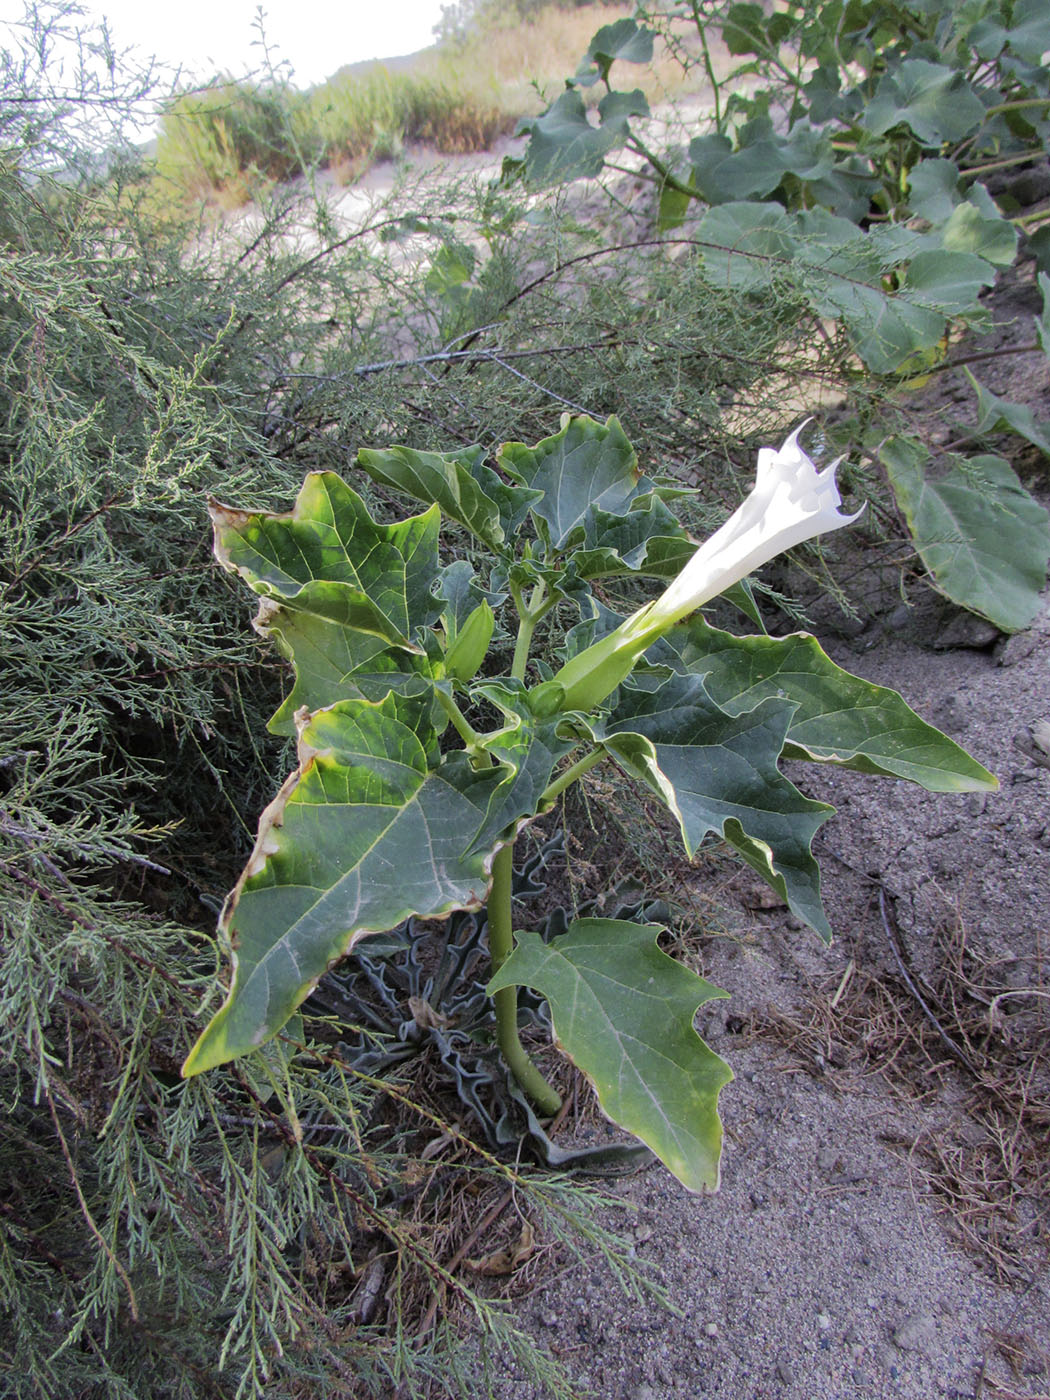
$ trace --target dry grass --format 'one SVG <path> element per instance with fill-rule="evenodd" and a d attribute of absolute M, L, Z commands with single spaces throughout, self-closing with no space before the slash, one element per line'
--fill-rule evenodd
<path fill-rule="evenodd" d="M 773 1010 L 753 1020 L 754 1034 L 773 1038 L 799 1054 L 800 1067 L 867 1073 L 880 1073 L 900 1098 L 921 1109 L 928 1123 L 917 1137 L 898 1138 L 888 1144 L 908 1160 L 965 1245 L 985 1260 L 1000 1281 L 1026 1279 L 1047 1261 L 1046 1221 L 1050 1212 L 1050 989 L 1043 950 L 1037 946 L 1022 982 L 1008 982 L 1006 970 L 981 956 L 972 945 L 961 917 L 948 918 L 936 932 L 934 972 L 921 982 L 904 961 L 885 897 L 881 912 L 894 966 L 886 971 L 849 964 L 845 973 L 818 986 L 803 1015 L 792 1017 Z"/>

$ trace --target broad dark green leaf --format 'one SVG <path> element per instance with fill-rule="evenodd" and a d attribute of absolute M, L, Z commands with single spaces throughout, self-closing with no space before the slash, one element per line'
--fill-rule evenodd
<path fill-rule="evenodd" d="M 920 161 L 910 174 L 909 203 L 913 212 L 935 228 L 941 245 L 947 251 L 975 254 L 999 266 L 1010 266 L 1015 255 L 1018 238 L 1017 230 L 1000 212 L 983 185 L 974 183 L 964 192 L 960 186 L 960 172 L 955 163 L 946 159 L 933 158 Z"/>
<path fill-rule="evenodd" d="M 628 92 L 613 91 L 607 94 L 599 103 L 598 110 L 603 128 L 611 128 L 613 124 L 618 123 L 625 127 L 630 117 L 641 117 L 646 118 L 651 115 L 648 102 L 643 92 L 639 88 Z"/>
<path fill-rule="evenodd" d="M 917 163 L 909 173 L 909 204 L 912 212 L 932 225 L 938 226 L 946 222 L 963 197 L 959 188 L 960 170 L 954 161 L 941 158 L 927 158 Z"/>
<path fill-rule="evenodd" d="M 643 1140 L 687 1188 L 696 1192 L 717 1190 L 722 1135 L 717 1096 L 733 1075 L 724 1061 L 708 1048 L 692 1026 L 697 1006 L 727 995 L 662 952 L 657 945 L 658 928 L 618 920 L 590 918 L 573 921 L 566 933 L 545 944 L 535 932 L 518 932 L 515 951 L 488 985 L 489 994 L 507 986 L 528 985 L 548 999 L 557 1043 L 592 1083 L 602 1108 L 611 1119 Z"/>
<path fill-rule="evenodd" d="M 755 3 L 735 3 L 730 6 L 722 23 L 722 37 L 730 54 L 738 56 L 752 55 L 763 56 L 775 49 L 768 36 L 770 19 L 762 5 Z"/>
<path fill-rule="evenodd" d="M 618 60 L 635 63 L 647 63 L 651 61 L 653 52 L 654 31 L 638 24 L 632 18 L 625 18 L 602 27 L 591 39 L 586 55 L 579 65 L 575 79 L 580 86 L 588 87 L 600 80 L 607 81 L 613 63 Z"/>
<path fill-rule="evenodd" d="M 980 290 L 994 283 L 996 274 L 984 258 L 972 253 L 928 250 L 917 253 L 908 266 L 905 282 L 905 289 L 910 300 L 921 306 L 927 306 L 949 315 L 975 310 Z"/>
<path fill-rule="evenodd" d="M 922 235 L 907 230 L 892 237 L 861 233 L 854 224 L 821 208 L 788 215 L 777 205 L 731 202 L 711 209 L 700 222 L 698 235 L 705 245 L 704 262 L 711 281 L 744 291 L 760 291 L 772 285 L 775 272 L 799 269 L 799 289 L 820 315 L 840 320 L 848 327 L 855 350 L 875 374 L 896 373 L 914 354 L 935 348 L 945 333 L 948 316 L 975 307 L 980 289 L 994 280 L 994 271 L 984 259 L 973 254 L 930 249 Z M 888 290 L 885 275 L 898 268 L 911 258 L 899 290 Z"/>
<path fill-rule="evenodd" d="M 734 202 L 716 207 L 706 213 L 697 228 L 697 237 L 704 246 L 703 259 L 708 278 L 713 284 L 745 292 L 762 290 L 770 285 L 776 264 L 790 259 L 795 245 L 791 233 L 793 226 L 791 218 L 778 205 L 746 202 Z"/>
<path fill-rule="evenodd" d="M 787 173 L 804 182 L 828 178 L 834 170 L 834 154 L 828 139 L 805 122 L 798 122 L 785 136 L 771 130 L 734 150 L 729 139 L 716 133 L 697 137 L 690 143 L 689 156 L 693 169 L 693 179 L 703 198 L 713 205 L 767 195 L 777 189 Z"/>
<path fill-rule="evenodd" d="M 409 916 L 442 917 L 456 909 L 478 907 L 486 898 L 493 855 L 521 818 L 531 814 L 529 799 L 540 783 L 534 771 L 518 785 L 519 769 L 506 762 L 477 770 L 462 750 L 441 756 L 429 719 L 429 702 L 389 694 L 378 705 L 358 700 L 342 701 L 309 717 L 300 731 L 298 767 L 263 814 L 253 855 L 224 909 L 221 925 L 234 956 L 230 993 L 191 1051 L 183 1073 L 195 1074 L 255 1049 L 277 1032 L 325 972 L 367 934 L 390 930 Z M 518 743 L 517 752 L 527 757 L 528 744 Z"/>
<path fill-rule="evenodd" d="M 578 91 L 571 89 L 563 92 L 542 116 L 523 120 L 518 127 L 519 132 L 528 133 L 530 139 L 524 156 L 525 174 L 531 180 L 539 182 L 567 181 L 600 175 L 607 154 L 624 143 L 628 128 L 626 120 L 621 116 L 607 124 L 596 126 L 589 121 L 587 111 Z"/>
<path fill-rule="evenodd" d="M 1040 65 L 1045 62 L 1044 56 L 1050 48 L 1050 11 L 1043 0 L 1015 0 L 1009 24 L 1002 22 L 1002 9 L 998 6 L 987 16 L 977 22 L 969 33 L 969 41 L 977 53 L 986 58 L 995 58 L 1006 45 L 1029 64 Z"/>
<path fill-rule="evenodd" d="M 820 901 L 818 868 L 810 850 L 813 835 L 834 809 L 804 797 L 777 768 L 795 705 L 781 698 L 768 698 L 743 714 L 729 716 L 713 702 L 698 676 L 676 674 L 653 690 L 624 685 L 605 729 L 597 737 L 629 773 L 643 781 L 678 818 L 687 852 L 691 856 L 709 832 L 723 837 L 761 877 L 775 889 L 795 913 L 827 939 L 831 931 Z"/>
<path fill-rule="evenodd" d="M 436 506 L 419 516 L 388 526 L 375 523 L 361 498 L 332 472 L 309 473 L 291 513 L 245 512 L 211 500 L 209 506 L 214 528 L 216 557 L 224 567 L 241 575 L 254 591 L 290 610 L 306 612 L 383 639 L 386 643 L 418 652 L 422 649 L 413 638 L 433 623 L 440 610 L 430 590 L 438 572 L 437 546 L 440 515 Z"/>
<path fill-rule="evenodd" d="M 587 517 L 596 509 L 616 514 L 626 513 L 636 498 L 653 490 L 653 483 L 640 474 L 636 454 L 614 415 L 604 425 L 584 416 L 565 416 L 560 432 L 530 447 L 516 442 L 503 444 L 498 463 L 512 479 L 543 495 L 534 501 L 531 511 L 545 524 L 552 548 L 560 552 L 583 539 Z"/>
<path fill-rule="evenodd" d="M 874 135 L 881 135 L 900 125 L 907 125 L 924 145 L 939 146 L 945 142 L 959 141 L 978 128 L 984 118 L 985 108 L 980 98 L 960 71 L 920 59 L 908 59 L 880 79 L 875 95 L 862 112 L 859 123 Z"/>
<path fill-rule="evenodd" d="M 989 619 L 1004 631 L 1016 631 L 1029 625 L 1037 614 L 1050 551 L 1050 516 L 1025 490 L 1007 462 L 995 455 L 955 460 L 946 473 L 934 480 L 927 474 L 931 458 L 925 448 L 909 439 L 891 438 L 880 452 L 898 503 L 906 519 L 918 551 L 936 587 L 951 600 Z"/>
<path fill-rule="evenodd" d="M 678 523 L 674 515 L 657 496 L 652 495 L 636 501 L 627 514 L 618 514 L 593 507 L 584 517 L 584 539 L 572 556 L 572 564 L 579 577 L 588 580 L 604 577 L 633 574 L 669 579 L 675 577 L 697 548 L 697 544 Z"/>
<path fill-rule="evenodd" d="M 830 762 L 863 772 L 906 779 L 935 792 L 959 792 L 995 788 L 995 777 L 944 734 L 921 719 L 895 691 L 871 683 L 836 666 L 810 634 L 797 633 L 781 638 L 734 635 L 708 626 L 700 617 L 669 634 L 650 652 L 651 658 L 701 678 L 713 701 L 730 716 L 745 713 L 774 696 L 796 704 L 786 734 L 784 756 Z"/>
<path fill-rule="evenodd" d="M 713 133 L 694 138 L 690 143 L 689 152 L 694 182 L 702 198 L 712 206 L 769 194 L 780 184 L 785 168 L 776 142 L 772 139 L 764 139 L 735 152 L 732 142 L 724 135 Z"/>

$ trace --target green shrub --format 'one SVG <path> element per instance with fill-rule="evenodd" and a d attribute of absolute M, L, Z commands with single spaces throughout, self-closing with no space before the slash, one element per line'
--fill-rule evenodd
<path fill-rule="evenodd" d="M 283 675 L 247 630 L 244 608 L 210 563 L 205 494 L 291 498 L 305 467 L 345 460 L 345 448 L 291 376 L 330 352 L 333 312 L 356 319 L 355 353 L 379 354 L 368 304 L 379 301 L 368 255 L 334 237 L 309 258 L 289 251 L 282 238 L 289 205 L 270 205 L 252 251 L 203 246 L 193 226 L 160 228 L 145 215 L 142 181 L 115 167 L 105 190 L 74 179 L 78 158 L 58 117 L 35 125 L 41 142 L 11 151 L 0 171 L 0 359 L 5 387 L 0 426 L 0 1084 L 6 1119 L 0 1154 L 0 1391 L 13 1397 L 109 1395 L 128 1399 L 321 1393 L 335 1374 L 350 1395 L 416 1394 L 429 1379 L 460 1395 L 484 1386 L 458 1362 L 453 1321 L 474 1311 L 484 1338 L 522 1352 L 507 1321 L 441 1272 L 449 1191 L 505 1191 L 512 1177 L 494 1158 L 461 1158 L 409 1223 L 399 1202 L 419 1149 L 441 1119 L 405 1085 L 362 1082 L 335 1061 L 277 1053 L 241 1073 L 187 1086 L 177 1076 L 214 980 L 216 904 L 251 842 L 252 808 L 266 801 L 279 747 L 250 740 L 278 699 Z M 577 1206 L 555 1183 L 534 1195 L 548 1234 L 565 1234 Z M 384 1261 L 384 1298 L 365 1327 L 355 1293 L 374 1257 Z M 371 433 L 399 396 L 362 389 L 353 411 Z M 434 1337 L 410 1348 L 402 1338 L 431 1302 L 442 1303 Z M 7 64 L 18 85 L 0 88 L 0 117 L 15 109 L 34 74 Z M 19 173 L 63 162 L 63 182 Z"/>
<path fill-rule="evenodd" d="M 158 177 L 198 197 L 245 181 L 284 181 L 301 172 L 307 160 L 316 157 L 316 149 L 305 148 L 296 137 L 310 138 L 300 119 L 302 99 L 291 90 L 277 86 L 266 87 L 228 81 L 178 96 L 163 115 L 156 156 Z"/>

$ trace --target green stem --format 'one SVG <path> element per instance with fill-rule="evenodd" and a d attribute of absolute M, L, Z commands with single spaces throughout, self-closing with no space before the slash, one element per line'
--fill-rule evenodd
<path fill-rule="evenodd" d="M 548 1083 L 524 1050 L 518 1032 L 517 987 L 509 986 L 493 993 L 498 1043 L 502 1054 L 519 1085 L 545 1116 L 554 1116 L 562 1106 L 560 1096 Z M 493 879 L 488 902 L 488 931 L 490 954 L 493 972 L 498 972 L 513 950 L 512 909 L 513 843 L 507 843 L 495 856 L 492 872 Z"/>
<path fill-rule="evenodd" d="M 543 600 L 546 590 L 545 584 L 541 578 L 536 584 L 527 605 L 523 600 L 520 589 L 511 584 L 511 591 L 520 619 L 514 654 L 512 659 L 511 676 L 523 680 L 533 633 L 538 622 L 549 609 L 550 603 L 543 607 Z"/>
<path fill-rule="evenodd" d="M 601 761 L 606 755 L 603 749 L 593 751 L 577 761 L 567 769 L 546 788 L 539 800 L 541 805 L 552 801 L 568 787 Z"/>
<path fill-rule="evenodd" d="M 698 191 L 680 180 L 674 175 L 669 166 L 645 145 L 633 132 L 626 144 L 627 148 L 642 156 L 658 174 L 663 185 L 693 200 L 700 199 Z"/>
<path fill-rule="evenodd" d="M 1043 97 L 1038 98 L 1031 98 L 1019 99 L 1002 103 L 987 109 L 984 115 L 987 119 L 1006 112 L 1038 107 L 1045 107 L 1050 105 L 1050 99 Z"/>
<path fill-rule="evenodd" d="M 560 1096 L 549 1084 L 529 1057 L 521 1043 L 518 1031 L 517 987 L 511 986 L 495 992 L 493 998 L 499 1048 L 515 1079 L 544 1116 L 554 1116 L 562 1106 Z M 513 840 L 498 850 L 493 862 L 492 883 L 487 904 L 489 949 L 493 973 L 498 972 L 513 950 L 512 886 L 513 882 Z M 519 628 L 511 670 L 512 678 L 524 679 L 532 635 L 537 622 L 548 611 L 553 599 L 544 606 L 545 585 L 541 579 L 534 588 L 528 604 L 524 603 L 520 591 L 512 585 L 512 593 L 520 618 Z"/>
<path fill-rule="evenodd" d="M 463 714 L 453 697 L 439 687 L 435 687 L 434 692 L 439 702 L 459 735 L 469 749 L 473 748 L 479 743 L 479 735 Z"/>

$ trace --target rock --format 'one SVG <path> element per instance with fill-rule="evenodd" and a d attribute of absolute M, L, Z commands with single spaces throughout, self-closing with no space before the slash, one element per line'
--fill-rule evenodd
<path fill-rule="evenodd" d="M 960 733 L 968 728 L 971 720 L 973 703 L 971 697 L 956 693 L 946 695 L 934 709 L 933 718 L 938 727 L 949 733 Z"/>
<path fill-rule="evenodd" d="M 777 1361 L 775 1370 L 777 1377 L 785 1386 L 789 1386 L 793 1385 L 795 1380 L 794 1371 L 788 1358 L 781 1358 Z"/>
<path fill-rule="evenodd" d="M 900 1349 L 906 1351 L 923 1351 L 928 1349 L 936 1339 L 937 1325 L 935 1318 L 928 1314 L 911 1314 L 896 1328 L 892 1335 L 893 1342 Z"/>
<path fill-rule="evenodd" d="M 716 1338 L 719 1334 L 719 1325 L 715 1322 L 710 1322 L 704 1325 L 703 1330 L 704 1335 L 710 1338 Z"/>
<path fill-rule="evenodd" d="M 960 611 L 947 620 L 946 624 L 939 629 L 932 643 L 934 651 L 961 648 L 981 650 L 990 646 L 1000 637 L 1000 631 L 992 623 L 973 614 Z"/>
<path fill-rule="evenodd" d="M 997 664 L 1004 667 L 1014 665 L 1029 658 L 1040 642 L 1039 634 L 1029 631 L 1015 634 L 1003 639 L 996 648 L 995 653 Z"/>

